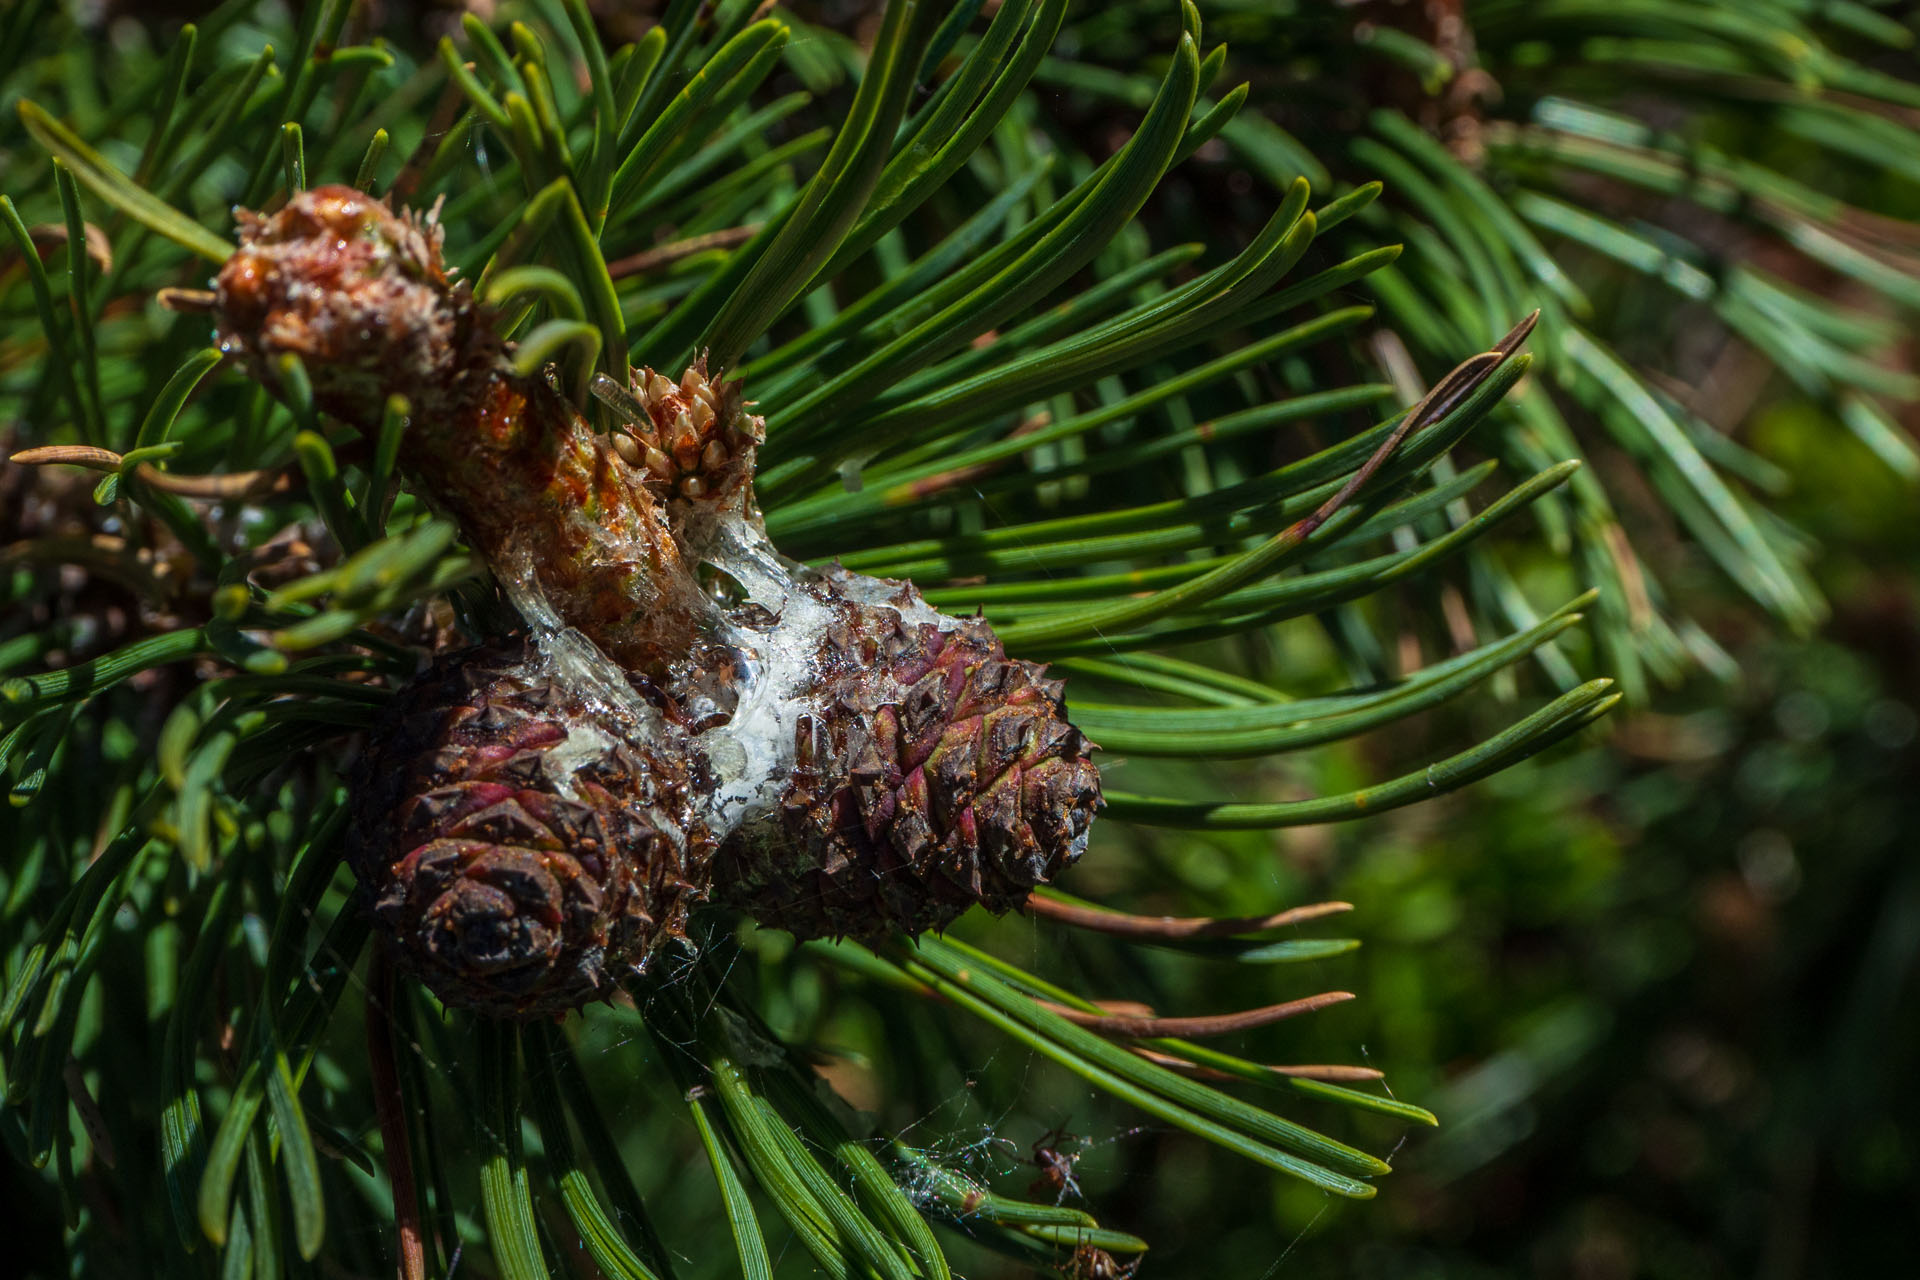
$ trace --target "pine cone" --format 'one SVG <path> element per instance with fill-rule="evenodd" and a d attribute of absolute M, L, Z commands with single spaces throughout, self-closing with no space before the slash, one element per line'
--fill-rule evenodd
<path fill-rule="evenodd" d="M 244 360 L 254 375 L 272 386 L 278 379 L 273 360 L 289 353 L 303 360 L 320 407 L 348 421 L 375 427 L 388 393 L 404 392 L 423 419 L 445 418 L 462 403 L 484 397 L 502 346 L 466 288 L 452 281 L 441 257 L 441 231 L 430 215 L 395 214 L 378 198 L 338 185 L 298 192 L 275 214 L 236 211 L 240 246 L 216 277 L 214 310 L 222 349 Z"/>
<path fill-rule="evenodd" d="M 369 893 L 387 945 L 448 1004 L 515 1019 L 555 1015 L 613 993 L 619 981 L 683 931 L 689 907 L 701 896 L 707 842 L 687 832 L 689 781 L 683 757 L 614 739 L 605 705 L 589 705 L 579 690 L 562 686 L 552 665 L 524 646 L 465 650 L 442 658 L 399 694 L 374 729 L 353 783 L 356 818 L 348 858 Z"/>
<path fill-rule="evenodd" d="M 943 928 L 976 902 L 999 914 L 1022 904 L 1032 889 L 1056 876 L 1083 853 L 1100 792 L 1090 744 L 1065 718 L 1061 682 L 1045 680 L 1041 666 L 1009 658 L 989 626 L 976 618 L 950 630 L 912 619 L 920 608 L 859 610 L 859 623 L 831 638 L 823 666 L 830 685 L 798 725 L 795 766 L 773 822 L 740 832 L 724 846 L 716 866 L 715 893 L 764 925 L 786 929 L 802 939 L 825 936 L 866 938 Z"/>

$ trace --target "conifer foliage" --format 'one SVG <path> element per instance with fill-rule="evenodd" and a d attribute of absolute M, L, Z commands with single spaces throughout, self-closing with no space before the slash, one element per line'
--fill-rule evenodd
<path fill-rule="evenodd" d="M 1297 932 L 1345 904 L 1273 904 L 1274 915 L 1213 921 L 1128 915 L 1056 889 L 1128 832 L 1263 830 L 1352 819 L 1466 786 L 1582 731 L 1619 697 L 1570 642 L 1591 596 L 1536 601 L 1487 536 L 1550 506 L 1581 466 L 1564 434 L 1536 431 L 1527 296 L 1496 289 L 1500 323 L 1420 327 L 1382 187 L 1297 163 L 1236 244 L 1176 244 L 1154 230 L 1155 191 L 1218 141 L 1265 137 L 1192 4 L 1145 6 L 1172 23 L 1126 72 L 1130 129 L 1105 149 L 1060 144 L 1035 84 L 1062 77 L 1067 0 L 891 0 L 860 44 L 751 0 L 672 0 L 632 42 L 611 41 L 583 0 L 532 0 L 427 43 L 342 0 L 279 9 L 230 0 L 191 25 L 121 23 L 102 46 L 61 6 L 27 0 L 0 14 L 0 411 L 11 459 L 0 472 L 0 764 L 12 803 L 0 817 L 0 1043 L 9 1152 L 47 1171 L 74 1255 L 95 1271 L 274 1275 L 312 1262 L 421 1277 L 481 1258 L 511 1280 L 566 1272 L 582 1254 L 605 1276 L 767 1275 L 789 1241 L 830 1276 L 946 1277 L 956 1239 L 1083 1275 L 1114 1275 L 1149 1246 L 1088 1205 L 997 1186 L 845 1108 L 821 1080 L 822 1039 L 772 1016 L 766 985 L 800 975 L 849 990 L 884 1023 L 1009 1044 L 1166 1125 L 1339 1197 L 1370 1198 L 1388 1162 L 1329 1132 L 1365 1115 L 1432 1124 L 1358 1065 L 1271 1066 L 1194 1042 L 1345 998 L 1333 992 L 1224 1019 L 1132 1015 L 1014 964 L 961 914 L 974 903 L 1223 965 L 1313 959 L 1349 945 Z M 1392 726 L 1493 686 L 1505 695 L 1490 732 L 1354 790 L 1285 800 L 1192 792 L 1183 761 L 1264 759 Z M 1292 690 L 1245 673 L 1238 651 L 1289 625 L 1321 629 L 1355 660 L 1352 688 Z M 1473 622 L 1440 659 L 1369 676 L 1404 593 L 1416 613 L 1467 579 Z M 608 1123 L 642 1094 L 673 1113 L 668 1139 L 704 1154 L 704 1189 L 661 1183 Z M 1400 329 L 1445 358 L 1429 386 L 1332 376 Z M 655 1231 L 642 1185 L 729 1231 Z M 1371 281 L 1395 315 L 1392 332 L 1353 297 Z M 1530 658 L 1555 687 L 1524 695 Z"/>

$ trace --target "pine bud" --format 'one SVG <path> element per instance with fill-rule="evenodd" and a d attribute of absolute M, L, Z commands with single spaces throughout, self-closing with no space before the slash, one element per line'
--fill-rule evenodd
<path fill-rule="evenodd" d="M 689 366 L 678 383 L 647 368 L 636 374 L 630 394 L 604 377 L 595 380 L 594 391 L 624 419 L 624 431 L 613 438 L 623 460 L 645 474 L 646 482 L 667 494 L 694 501 L 722 496 L 751 480 L 751 459 L 761 439 L 760 419 L 745 413 L 737 385 L 709 379 L 704 355 Z"/>

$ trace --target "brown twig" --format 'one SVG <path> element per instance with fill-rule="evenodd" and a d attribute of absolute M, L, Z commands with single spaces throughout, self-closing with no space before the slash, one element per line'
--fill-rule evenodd
<path fill-rule="evenodd" d="M 1637 631 L 1649 624 L 1654 616 L 1654 610 L 1638 558 L 1634 553 L 1624 529 L 1619 524 L 1608 524 L 1602 529 L 1607 552 L 1615 563 L 1627 605 L 1630 625 Z"/>
<path fill-rule="evenodd" d="M 1305 1064 L 1301 1065 L 1275 1065 L 1268 1068 L 1274 1072 L 1291 1077 L 1309 1079 L 1332 1083 L 1357 1083 L 1384 1079 L 1384 1072 L 1370 1067 L 1334 1064 Z"/>
<path fill-rule="evenodd" d="M 1160 939 L 1183 939 L 1243 935 L 1287 926 L 1351 910 L 1352 903 L 1326 902 L 1297 907 L 1266 916 L 1235 918 L 1144 916 L 1066 902 L 1037 892 L 1028 898 L 1025 911 L 1074 926 L 1119 936 Z"/>
<path fill-rule="evenodd" d="M 1399 425 L 1334 495 L 1279 536 L 1304 542 L 1364 487 L 1410 435 L 1447 416 L 1475 391 L 1518 350 L 1537 323 L 1540 313 L 1537 309 L 1511 329 L 1492 349 L 1467 359 L 1446 374 L 1404 417 Z"/>
<path fill-rule="evenodd" d="M 1148 1061 L 1184 1076 L 1213 1082 L 1228 1083 L 1238 1082 L 1242 1078 L 1231 1073 L 1139 1046 L 1131 1046 L 1131 1052 Z"/>
<path fill-rule="evenodd" d="M 1196 1038 L 1226 1034 L 1262 1026 L 1311 1012 L 1356 998 L 1352 992 L 1335 991 L 1323 993 L 1279 1004 L 1229 1014 L 1188 1017 L 1133 1017 L 1095 1014 L 1041 1000 L 1041 1005 L 1078 1026 L 1104 1034 L 1137 1038 L 1179 1037 Z"/>
<path fill-rule="evenodd" d="M 27 229 L 29 240 L 41 261 L 45 263 L 68 244 L 68 230 L 64 223 L 35 224 Z M 111 246 L 104 232 L 95 224 L 83 222 L 83 232 L 87 254 L 103 274 L 111 271 L 113 263 Z M 7 272 L 22 258 L 16 249 L 9 249 L 0 255 L 0 274 Z"/>
<path fill-rule="evenodd" d="M 917 502 L 942 491 L 957 487 L 971 485 L 992 475 L 1005 467 L 1011 458 L 1000 459 L 959 467 L 908 483 L 889 493 L 890 501 L 896 495 L 903 501 Z M 1015 439 L 1037 432 L 1051 424 L 1053 415 L 1043 410 L 1022 421 L 1006 438 Z"/>
<path fill-rule="evenodd" d="M 426 1269 L 422 1223 L 416 1194 L 407 1118 L 398 1080 L 390 1011 L 395 992 L 392 967 L 384 952 L 376 951 L 370 982 L 373 998 L 366 1001 L 366 1034 L 372 1087 L 394 1201 L 394 1217 L 399 1236 L 399 1274 L 402 1280 L 425 1280 Z"/>
<path fill-rule="evenodd" d="M 390 198 L 395 204 L 404 205 L 410 203 L 427 167 L 466 104 L 466 99 L 458 84 L 450 80 L 443 89 L 418 144 L 406 159 L 389 188 Z"/>
<path fill-rule="evenodd" d="M 744 224 L 674 241 L 609 262 L 606 267 L 610 278 L 617 280 L 654 270 L 710 249 L 735 247 L 748 241 L 761 229 L 760 224 Z"/>
<path fill-rule="evenodd" d="M 73 465 L 104 472 L 114 472 L 120 468 L 123 456 L 110 450 L 91 446 L 73 445 L 55 445 L 30 448 L 16 452 L 8 460 L 14 464 L 38 466 L 49 465 Z"/>
<path fill-rule="evenodd" d="M 214 475 L 188 475 L 164 472 L 148 463 L 140 463 L 134 468 L 133 477 L 153 488 L 185 497 L 218 500 L 253 498 L 291 491 L 297 476 L 292 468 L 267 469 Z M 104 472 L 117 472 L 123 464 L 122 455 L 103 448 L 73 445 L 35 447 L 12 454 L 9 461 L 24 465 L 73 465 Z"/>
<path fill-rule="evenodd" d="M 86 1084 L 80 1063 L 70 1054 L 63 1069 L 63 1079 L 75 1110 L 93 1146 L 95 1158 L 108 1168 L 117 1167 L 117 1157 L 105 1119 L 91 1091 Z"/>
<path fill-rule="evenodd" d="M 217 295 L 213 291 L 178 287 L 163 287 L 156 292 L 155 301 L 165 309 L 178 313 L 198 313 L 211 312 L 217 304 Z"/>
<path fill-rule="evenodd" d="M 165 472 L 143 462 L 135 468 L 135 475 L 140 481 L 157 489 L 184 497 L 214 500 L 230 500 L 261 497 L 290 491 L 295 486 L 295 471 L 290 468 L 268 469 L 221 474 L 193 475 Z"/>
<path fill-rule="evenodd" d="M 1151 1005 L 1136 1001 L 1116 1000 L 1092 1001 L 1104 1014 L 1140 1018 L 1156 1016 L 1156 1012 Z"/>
<path fill-rule="evenodd" d="M 46 566 L 80 565 L 90 575 L 114 581 L 143 598 L 164 601 L 177 592 L 177 582 L 168 580 L 172 572 L 166 560 L 156 557 L 151 549 L 135 549 L 122 537 L 105 534 L 46 534 L 0 546 L 0 570 L 11 570 L 15 565 Z"/>
<path fill-rule="evenodd" d="M 1304 1064 L 1300 1065 L 1264 1065 L 1263 1070 L 1288 1077 L 1315 1080 L 1328 1083 L 1361 1083 L 1384 1079 L 1384 1073 L 1374 1068 L 1336 1064 Z M 1197 1078 L 1229 1082 L 1242 1079 L 1234 1074 L 1141 1046 L 1132 1046 L 1131 1051 L 1141 1057 L 1174 1071 Z"/>

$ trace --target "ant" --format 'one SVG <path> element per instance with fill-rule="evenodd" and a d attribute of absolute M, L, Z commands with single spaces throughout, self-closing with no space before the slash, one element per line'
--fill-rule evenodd
<path fill-rule="evenodd" d="M 1033 1143 L 1031 1162 L 1041 1173 L 1029 1186 L 1029 1193 L 1037 1196 L 1049 1193 L 1055 1194 L 1057 1204 L 1062 1204 L 1069 1194 L 1077 1199 L 1083 1197 L 1073 1171 L 1087 1144 L 1087 1140 L 1067 1132 L 1062 1124 Z M 1076 1147 L 1068 1152 L 1060 1149 L 1071 1143 Z"/>
<path fill-rule="evenodd" d="M 1131 1280 L 1144 1259 L 1137 1257 L 1123 1265 L 1106 1251 L 1082 1242 L 1076 1248 L 1061 1273 L 1068 1280 Z"/>

